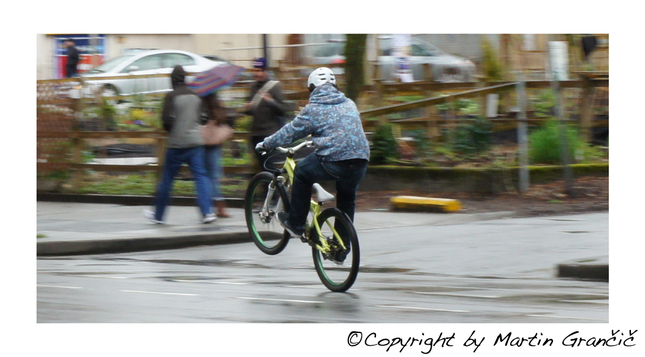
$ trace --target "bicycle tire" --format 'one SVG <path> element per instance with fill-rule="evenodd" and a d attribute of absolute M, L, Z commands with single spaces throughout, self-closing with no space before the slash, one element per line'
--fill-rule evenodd
<path fill-rule="evenodd" d="M 314 227 L 310 236 L 312 236 L 314 242 L 318 243 L 318 239 L 326 239 L 333 245 L 335 239 L 329 227 L 334 227 L 338 231 L 345 231 L 341 236 L 346 247 L 349 243 L 350 250 L 344 263 L 342 266 L 335 265 L 328 257 L 325 257 L 313 244 L 312 251 L 315 269 L 322 283 L 330 290 L 334 292 L 343 292 L 348 290 L 354 283 L 358 275 L 360 262 L 360 253 L 358 237 L 354 227 L 351 221 L 346 214 L 336 208 L 328 208 L 321 213 L 317 219 L 322 231 L 323 237 L 319 237 Z"/>
<path fill-rule="evenodd" d="M 259 249 L 266 254 L 271 255 L 275 255 L 283 251 L 290 239 L 290 234 L 284 230 L 277 220 L 277 213 L 280 211 L 289 211 L 289 200 L 285 189 L 282 183 L 278 182 L 271 203 L 276 199 L 276 204 L 270 212 L 269 216 L 262 219 L 259 214 L 259 207 L 261 207 L 268 193 L 267 189 L 269 184 L 274 180 L 274 175 L 265 171 L 257 174 L 250 181 L 245 194 L 244 206 L 246 223 L 252 240 Z M 280 208 L 280 201 L 282 204 Z"/>

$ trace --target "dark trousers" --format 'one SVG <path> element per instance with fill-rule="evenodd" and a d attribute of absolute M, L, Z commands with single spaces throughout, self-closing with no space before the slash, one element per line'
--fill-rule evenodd
<path fill-rule="evenodd" d="M 163 220 L 165 211 L 170 201 L 170 193 L 172 189 L 174 179 L 182 165 L 186 163 L 194 177 L 197 197 L 197 201 L 203 216 L 211 213 L 211 189 L 204 164 L 204 146 L 199 146 L 190 148 L 169 148 L 166 153 L 165 164 L 164 162 L 162 179 L 157 189 L 154 201 L 155 209 L 155 219 L 159 220 Z"/>
<path fill-rule="evenodd" d="M 77 76 L 77 68 L 75 67 L 66 67 L 66 78 L 72 78 Z"/>
<path fill-rule="evenodd" d="M 336 181 L 337 208 L 346 214 L 353 221 L 354 217 L 356 193 L 359 183 L 366 173 L 368 161 L 360 159 L 334 162 L 323 162 L 314 152 L 297 164 L 294 177 L 289 215 L 289 223 L 296 229 L 302 229 L 304 227 L 309 210 L 312 193 L 312 187 L 314 183 L 324 181 Z"/>

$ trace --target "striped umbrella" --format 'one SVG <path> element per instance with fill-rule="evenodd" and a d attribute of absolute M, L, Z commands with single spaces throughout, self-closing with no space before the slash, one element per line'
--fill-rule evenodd
<path fill-rule="evenodd" d="M 202 97 L 221 89 L 233 85 L 236 81 L 238 75 L 246 68 L 228 64 L 214 67 L 211 69 L 197 74 L 194 80 L 188 84 L 189 87 L 197 92 Z"/>

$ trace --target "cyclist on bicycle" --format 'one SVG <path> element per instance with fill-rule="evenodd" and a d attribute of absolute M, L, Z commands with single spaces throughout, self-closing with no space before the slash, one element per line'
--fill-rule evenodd
<path fill-rule="evenodd" d="M 370 153 L 369 144 L 364 132 L 359 112 L 354 102 L 337 88 L 335 76 L 329 68 L 322 67 L 313 71 L 308 78 L 308 88 L 311 94 L 309 102 L 293 121 L 283 127 L 273 135 L 267 137 L 255 147 L 257 151 L 269 151 L 310 135 L 316 147 L 315 152 L 309 155 L 296 166 L 289 212 L 282 212 L 278 214 L 279 223 L 292 235 L 302 238 L 309 207 L 313 184 L 320 181 L 336 181 L 337 208 L 345 213 L 353 221 L 355 209 L 356 193 L 359 183 L 366 173 Z"/>

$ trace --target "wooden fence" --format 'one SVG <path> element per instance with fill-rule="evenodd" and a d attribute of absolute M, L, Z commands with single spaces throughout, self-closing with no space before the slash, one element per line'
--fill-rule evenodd
<path fill-rule="evenodd" d="M 84 170 L 119 172 L 160 172 L 164 154 L 166 137 L 164 131 L 80 131 L 75 125 L 78 121 L 77 116 L 87 104 L 95 104 L 101 99 L 96 97 L 73 99 L 60 94 L 80 84 L 77 79 L 38 81 L 37 100 L 37 136 L 38 154 L 37 171 L 70 170 L 74 173 L 72 182 L 75 186 L 81 183 Z M 482 104 L 486 95 L 507 93 L 517 88 L 518 82 L 483 83 L 479 82 L 463 83 L 440 83 L 429 81 L 406 83 L 388 83 L 376 80 L 374 85 L 364 86 L 362 90 L 362 96 L 373 108 L 361 110 L 361 114 L 366 131 L 374 130 L 376 126 L 387 121 L 393 122 L 401 125 L 427 128 L 429 137 L 434 138 L 441 135 L 440 126 L 454 124 L 456 120 L 454 113 L 442 116 L 437 113 L 436 106 L 442 104 L 449 104 L 461 99 L 479 98 Z M 121 139 L 128 138 L 153 140 L 156 144 L 157 165 L 106 165 L 82 163 L 82 153 L 87 139 Z M 560 83 L 561 88 L 575 88 L 581 90 L 580 115 L 579 124 L 584 138 L 589 141 L 593 124 L 592 99 L 594 88 L 608 87 L 608 73 L 579 72 L 580 79 L 565 81 Z M 285 85 L 285 99 L 304 105 L 309 97 L 309 92 L 296 85 Z M 379 106 L 385 98 L 397 94 L 415 94 L 424 96 L 424 99 L 393 105 Z M 296 73 L 302 73 L 301 68 L 293 68 L 279 73 L 279 78 L 286 81 L 287 78 L 294 83 L 301 83 L 307 80 Z M 65 143 L 71 144 L 71 156 L 50 161 L 52 147 L 59 147 Z M 423 115 L 415 118 L 395 119 L 387 119 L 387 115 L 416 109 L 423 109 Z M 524 86 L 528 89 L 549 88 L 551 84 L 547 81 L 527 81 Z M 231 166 L 225 168 L 225 172 L 247 174 L 251 172 L 251 166 Z M 515 124 L 520 119 L 510 116 L 490 120 L 496 125 Z M 235 134 L 235 139 L 242 141 L 247 140 L 249 133 L 238 130 Z M 231 90 L 236 91 L 245 90 L 249 83 L 239 83 Z M 528 118 L 527 122 L 542 121 L 538 118 Z M 164 94 L 152 94 L 158 97 Z M 451 94 L 437 94 L 447 92 Z"/>

